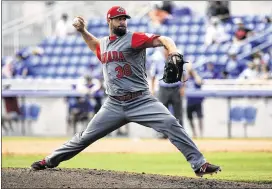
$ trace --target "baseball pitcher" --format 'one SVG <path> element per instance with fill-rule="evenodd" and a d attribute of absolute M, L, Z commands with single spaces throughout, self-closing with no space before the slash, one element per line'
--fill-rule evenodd
<path fill-rule="evenodd" d="M 212 174 L 222 170 L 220 167 L 207 162 L 202 154 L 183 128 L 165 106 L 150 94 L 145 66 L 146 58 L 146 48 L 151 48 L 163 46 L 169 51 L 169 57 L 166 62 L 165 67 L 164 81 L 170 83 L 181 79 L 182 74 L 183 56 L 179 54 L 176 46 L 172 39 L 162 36 L 151 34 L 127 31 L 127 19 L 132 18 L 127 14 L 125 9 L 119 6 L 113 6 L 107 13 L 106 17 L 110 32 L 110 35 L 100 39 L 98 39 L 86 30 L 86 21 L 80 16 L 76 18 L 78 20 L 73 25 L 82 36 L 88 46 L 101 62 L 103 67 L 103 73 L 108 97 L 100 109 L 90 122 L 85 130 L 74 135 L 72 139 L 64 144 L 42 160 L 35 162 L 30 166 L 35 170 L 40 170 L 57 167 L 63 161 L 69 160 L 94 142 L 105 136 L 111 132 L 130 122 L 135 122 L 144 126 L 150 127 L 166 135 L 171 142 L 184 156 L 191 166 L 197 176 L 202 176 L 206 174 Z"/>

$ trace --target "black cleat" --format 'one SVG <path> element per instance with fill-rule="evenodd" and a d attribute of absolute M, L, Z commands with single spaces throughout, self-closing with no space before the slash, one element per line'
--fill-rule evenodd
<path fill-rule="evenodd" d="M 209 164 L 211 163 L 206 162 L 206 163 L 202 165 L 199 169 L 195 171 L 196 176 L 202 177 L 204 175 L 209 174 L 213 175 L 211 174 L 216 173 L 219 171 L 221 171 L 221 170 L 220 166 Z"/>
<path fill-rule="evenodd" d="M 31 165 L 31 169 L 34 170 L 43 170 L 47 168 L 46 166 L 46 162 L 44 158 L 43 160 L 35 162 Z"/>

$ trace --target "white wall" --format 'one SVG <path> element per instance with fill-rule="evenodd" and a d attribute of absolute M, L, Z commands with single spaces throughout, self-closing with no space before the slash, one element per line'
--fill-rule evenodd
<path fill-rule="evenodd" d="M 67 105 L 63 97 L 35 97 L 34 96 L 26 98 L 26 103 L 33 103 L 38 104 L 41 108 L 39 119 L 32 124 L 32 131 L 33 135 L 56 136 L 62 136 L 66 135 L 66 127 Z M 228 119 L 228 111 L 227 100 L 223 98 L 206 98 L 203 104 L 204 120 L 204 137 L 228 137 L 227 127 Z M 243 106 L 251 105 L 257 109 L 257 114 L 256 123 L 253 125 L 248 127 L 248 137 L 272 137 L 272 99 L 254 98 L 249 99 L 245 98 L 240 98 L 232 100 L 232 106 L 236 105 Z M 29 80 L 21 80 L 18 79 L 14 80 L 3 80 L 2 86 L 6 84 L 10 84 L 13 90 L 27 89 L 38 90 L 36 89 L 58 90 L 56 89 L 71 90 L 71 83 L 76 83 L 77 80 L 42 80 L 42 79 L 33 81 Z M 259 89 L 267 90 L 271 89 L 270 81 L 264 82 L 261 84 L 266 86 L 266 88 L 262 88 L 260 83 L 254 80 L 255 85 L 251 84 L 249 80 L 243 82 L 237 80 L 225 80 L 223 81 L 212 80 L 204 82 L 206 86 L 209 83 L 219 90 L 220 90 L 219 83 L 223 86 L 225 85 L 225 90 L 230 89 L 230 87 L 235 88 L 235 83 L 241 87 L 244 82 L 244 87 L 249 85 L 256 90 L 256 86 L 259 86 Z M 133 138 L 153 138 L 159 135 L 152 129 L 141 126 L 135 123 L 129 123 L 129 136 Z M 244 133 L 243 122 L 233 124 L 232 135 L 234 137 L 243 137 Z M 186 110 L 185 108 L 186 102 L 183 103 L 184 121 L 184 128 L 191 137 L 192 133 L 186 116 Z M 203 87 L 203 90 L 212 90 L 212 87 Z M 226 85 L 232 81 L 233 85 Z M 5 108 L 3 108 L 3 112 L 5 112 Z M 239 88 L 238 91 L 243 89 Z"/>

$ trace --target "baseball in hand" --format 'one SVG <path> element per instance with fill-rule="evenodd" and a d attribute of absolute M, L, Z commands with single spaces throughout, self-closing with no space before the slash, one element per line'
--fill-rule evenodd
<path fill-rule="evenodd" d="M 74 18 L 73 21 L 74 26 L 75 25 L 79 25 L 80 24 L 79 19 L 80 18 Z"/>

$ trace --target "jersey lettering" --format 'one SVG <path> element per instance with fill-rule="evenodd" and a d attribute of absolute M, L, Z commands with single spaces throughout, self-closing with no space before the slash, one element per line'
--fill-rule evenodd
<path fill-rule="evenodd" d="M 117 62 L 126 62 L 126 60 L 122 52 L 121 51 L 117 52 L 119 51 L 109 51 L 102 54 L 102 60 L 101 60 L 104 65 L 104 63 Z"/>

